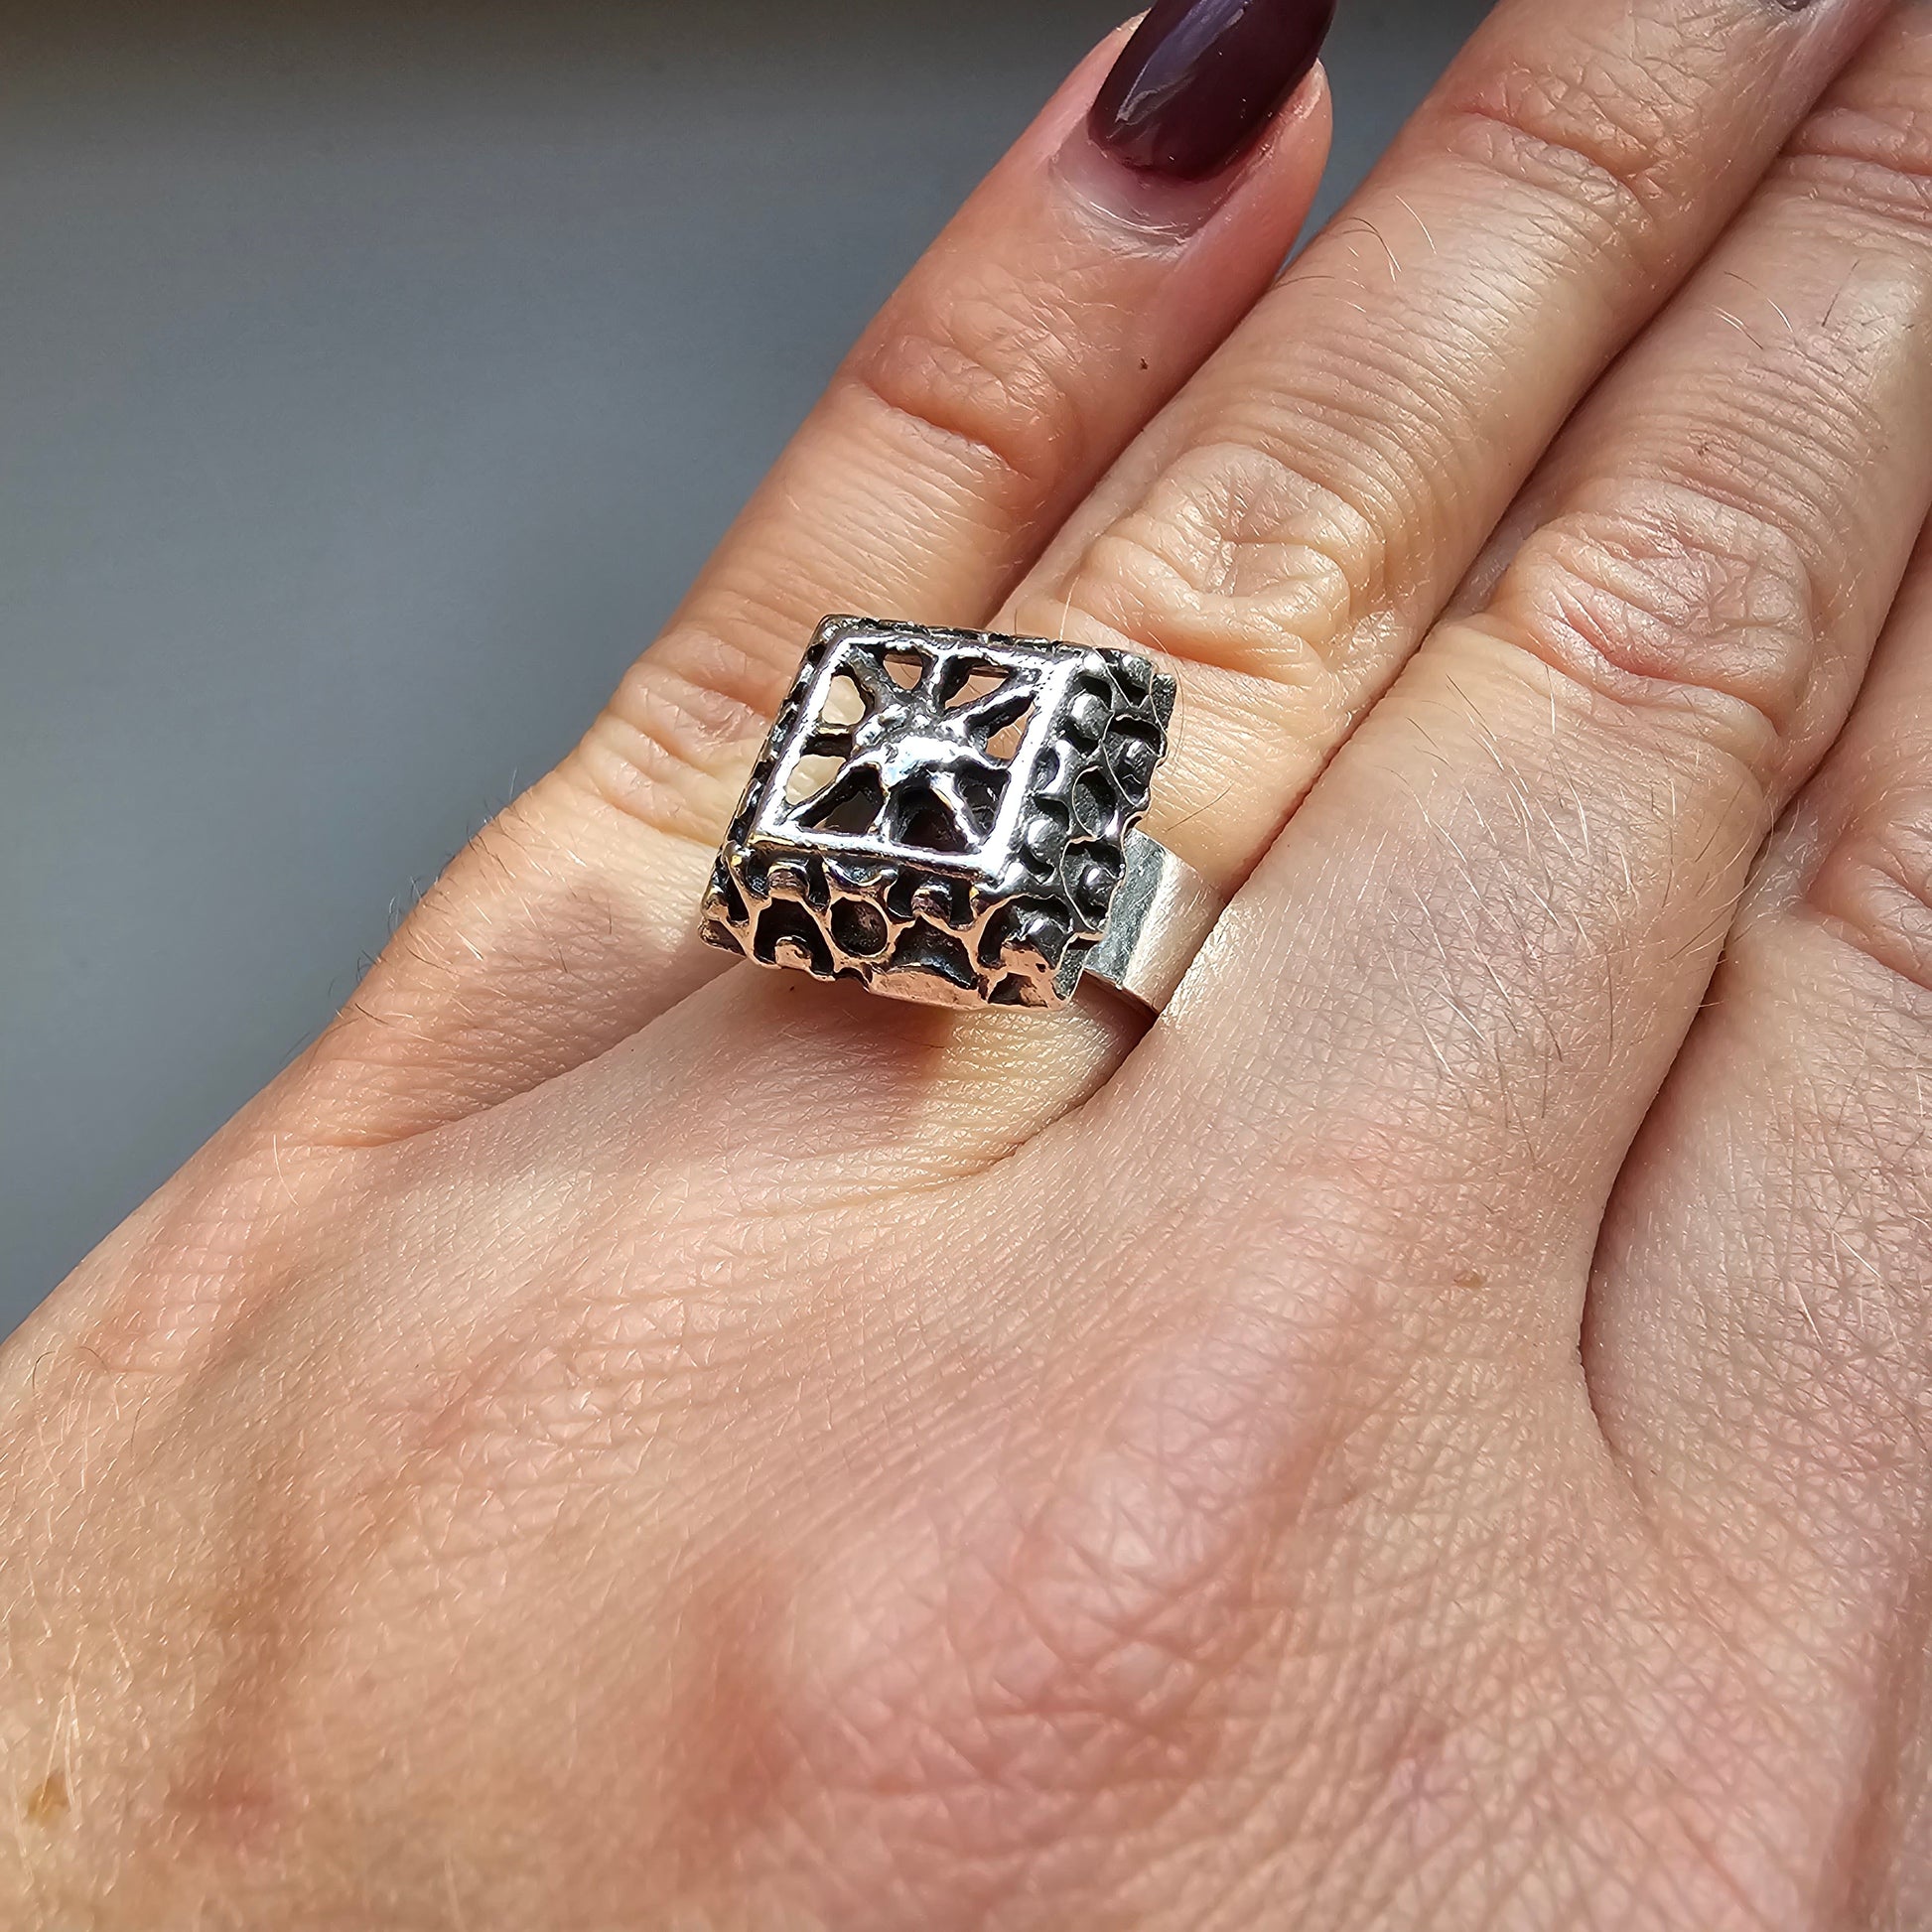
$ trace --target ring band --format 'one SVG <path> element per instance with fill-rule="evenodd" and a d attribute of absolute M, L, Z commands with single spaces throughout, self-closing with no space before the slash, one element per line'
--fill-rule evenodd
<path fill-rule="evenodd" d="M 759 758 L 717 859 L 703 911 L 705 938 L 763 965 L 803 970 L 820 979 L 852 979 L 891 997 L 954 1006 L 1061 1007 L 1090 976 L 1157 1012 L 1166 1005 L 1224 903 L 1202 877 L 1139 829 L 1167 744 L 1176 687 L 1146 658 L 1126 651 L 850 617 L 822 621 Z"/>

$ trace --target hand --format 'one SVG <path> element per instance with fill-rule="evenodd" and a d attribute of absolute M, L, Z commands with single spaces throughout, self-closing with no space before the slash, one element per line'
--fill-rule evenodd
<path fill-rule="evenodd" d="M 1202 88 L 1109 88 L 1098 139 L 1082 123 L 1120 37 L 1082 68 L 892 302 L 680 611 L 574 754 L 461 855 L 326 1036 L 85 1264 L 4 1357 L 4 1922 L 22 1927 L 992 1928 L 1904 1928 L 1932 1898 L 1925 1542 L 1931 1523 L 1932 558 L 1907 569 L 1932 490 L 1932 7 L 1862 0 L 1506 0 L 1348 212 L 1269 288 L 1322 154 L 1325 104 L 1312 78 L 1236 168 L 1211 172 L 1240 129 Z M 1067 1016 L 943 1015 L 722 962 L 693 930 L 710 853 L 814 620 L 847 609 L 1159 649 L 1182 683 L 1154 833 L 1238 896 L 1171 1010 L 1147 1033 L 1098 999 Z"/>

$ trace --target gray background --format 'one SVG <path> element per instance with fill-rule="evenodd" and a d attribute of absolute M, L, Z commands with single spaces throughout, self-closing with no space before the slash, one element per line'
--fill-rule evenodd
<path fill-rule="evenodd" d="M 562 752 L 670 605 L 877 301 L 1065 70 L 1118 18 L 1122 0 L 640 0 L 88 5 L 0 10 L 0 1333 L 316 1032 L 419 888 L 487 815 Z M 1347 0 L 1328 54 L 1339 118 L 1324 210 L 1361 173 L 1483 8 L 1478 0 Z"/>

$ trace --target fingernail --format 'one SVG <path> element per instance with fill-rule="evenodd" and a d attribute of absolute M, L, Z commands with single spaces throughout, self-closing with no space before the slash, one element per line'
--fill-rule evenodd
<path fill-rule="evenodd" d="M 1334 15 L 1336 0 L 1156 0 L 1103 83 L 1089 114 L 1089 131 L 1099 145 L 1132 168 L 1182 180 L 1200 180 L 1231 164 L 1255 139 L 1311 69 Z"/>

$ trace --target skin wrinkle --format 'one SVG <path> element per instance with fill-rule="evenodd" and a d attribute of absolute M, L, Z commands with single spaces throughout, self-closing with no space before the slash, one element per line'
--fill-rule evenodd
<path fill-rule="evenodd" d="M 1807 908 L 1873 963 L 1921 990 L 1932 994 L 1932 785 L 1915 785 L 1879 793 L 1866 809 L 1866 816 L 1842 832 L 1831 854 L 1812 876 L 1805 901 Z"/>
<path fill-rule="evenodd" d="M 745 753 L 762 741 L 769 720 L 744 699 L 731 696 L 726 678 L 714 673 L 702 683 L 675 669 L 675 651 L 667 650 L 645 677 L 640 669 L 621 686 L 600 729 L 596 727 L 577 765 L 594 797 L 667 835 L 714 850 L 712 831 L 722 804 L 727 810 L 741 788 Z M 748 689 L 765 680 L 748 673 L 740 680 Z"/>
<path fill-rule="evenodd" d="M 1081 417 L 1058 373 L 1084 352 L 1104 353 L 1134 335 L 1133 316 L 1113 298 L 1113 274 L 1074 271 L 1053 290 L 1056 306 L 1041 306 L 1041 292 L 1053 284 L 1030 261 L 995 284 L 954 290 L 921 332 L 880 335 L 848 364 L 841 378 L 919 434 L 928 429 L 957 442 L 968 467 L 976 471 L 989 459 L 995 469 L 1009 471 L 1023 490 L 1049 487 L 1062 475 L 1090 473 L 1094 465 Z M 1079 262 L 1082 251 L 1075 239 L 1061 234 L 1039 252 L 1050 270 L 1058 258 Z"/>

